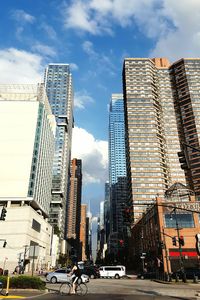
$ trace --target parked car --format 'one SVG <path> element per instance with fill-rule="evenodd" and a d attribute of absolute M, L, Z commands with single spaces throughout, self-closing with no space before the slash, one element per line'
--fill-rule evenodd
<path fill-rule="evenodd" d="M 125 266 L 118 265 L 116 266 L 101 266 L 99 269 L 100 277 L 113 277 L 117 279 L 118 279 L 126 275 L 126 270 Z"/>
<path fill-rule="evenodd" d="M 142 272 L 138 274 L 137 277 L 139 279 L 155 279 L 156 277 L 156 272 Z"/>
<path fill-rule="evenodd" d="M 200 269 L 196 268 L 188 268 L 184 270 L 185 276 L 186 274 L 186 279 L 194 279 L 194 275 L 195 276 L 199 277 L 197 278 L 200 279 Z M 180 279 L 183 279 L 183 272 L 180 270 L 177 271 L 172 274 L 172 278 L 176 278 L 177 275 Z"/>
<path fill-rule="evenodd" d="M 57 270 L 56 270 L 52 272 L 48 273 L 48 275 L 46 277 L 46 281 L 53 283 L 61 282 L 65 282 L 70 281 L 71 276 L 66 275 L 69 273 L 66 269 L 59 269 Z M 82 274 L 81 276 L 82 282 L 86 283 L 89 282 L 89 276 L 85 274 Z"/>
<path fill-rule="evenodd" d="M 101 277 L 100 276 L 99 269 L 95 266 L 84 266 L 83 271 L 82 269 L 82 273 L 87 275 L 92 279 Z"/>

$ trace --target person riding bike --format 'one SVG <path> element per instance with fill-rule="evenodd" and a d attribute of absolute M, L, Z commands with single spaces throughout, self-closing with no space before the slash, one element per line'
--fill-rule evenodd
<path fill-rule="evenodd" d="M 73 284 L 72 285 L 72 294 L 75 294 L 76 292 L 76 286 L 78 282 L 78 280 L 81 280 L 81 270 L 79 268 L 77 263 L 74 263 L 73 267 L 70 273 L 72 274 L 72 275 L 71 279 Z"/>

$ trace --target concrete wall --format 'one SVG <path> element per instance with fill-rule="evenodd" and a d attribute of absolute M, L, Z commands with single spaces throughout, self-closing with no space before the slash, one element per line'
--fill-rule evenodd
<path fill-rule="evenodd" d="M 51 242 L 52 228 L 50 224 L 30 206 L 26 206 L 12 207 L 12 206 L 7 208 L 6 221 L 0 221 L 0 268 L 8 269 L 11 273 L 18 264 L 20 258 L 24 259 L 25 245 L 27 246 L 26 258 L 29 258 L 29 248 L 31 241 L 39 245 L 37 253 L 37 258 L 35 258 L 35 268 L 33 269 L 48 268 L 51 264 Z M 40 232 L 32 228 L 33 219 L 40 224 Z M 30 258 L 30 263 L 26 266 L 26 271 L 32 271 L 32 258 Z M 7 243 L 5 248 L 2 247 L 5 239 Z"/>

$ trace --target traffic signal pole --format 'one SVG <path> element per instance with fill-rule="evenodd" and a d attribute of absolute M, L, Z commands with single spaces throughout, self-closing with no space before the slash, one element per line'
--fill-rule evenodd
<path fill-rule="evenodd" d="M 165 257 L 164 255 L 162 256 L 166 258 L 165 259 L 164 261 L 163 259 L 163 264 L 165 261 L 167 272 L 167 277 L 168 275 L 167 281 L 169 281 L 169 275 L 171 272 L 169 265 L 168 248 L 167 250 L 166 244 L 166 240 L 165 235 L 166 235 L 164 231 L 164 226 L 162 229 L 162 233 L 163 237 L 164 247 L 163 251 L 165 251 Z"/>
<path fill-rule="evenodd" d="M 176 228 L 178 240 L 179 254 L 180 267 L 183 274 L 183 281 L 186 282 L 185 270 L 184 268 L 183 257 L 182 250 L 182 246 L 180 242 L 180 230 L 177 218 L 176 208 L 174 208 L 175 220 L 176 224 Z"/>

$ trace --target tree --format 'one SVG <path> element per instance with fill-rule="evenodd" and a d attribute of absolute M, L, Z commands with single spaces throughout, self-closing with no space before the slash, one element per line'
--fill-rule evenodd
<path fill-rule="evenodd" d="M 60 234 L 61 232 L 57 225 L 54 225 L 53 230 L 54 228 L 54 234 L 58 236 L 59 238 L 60 236 Z"/>

